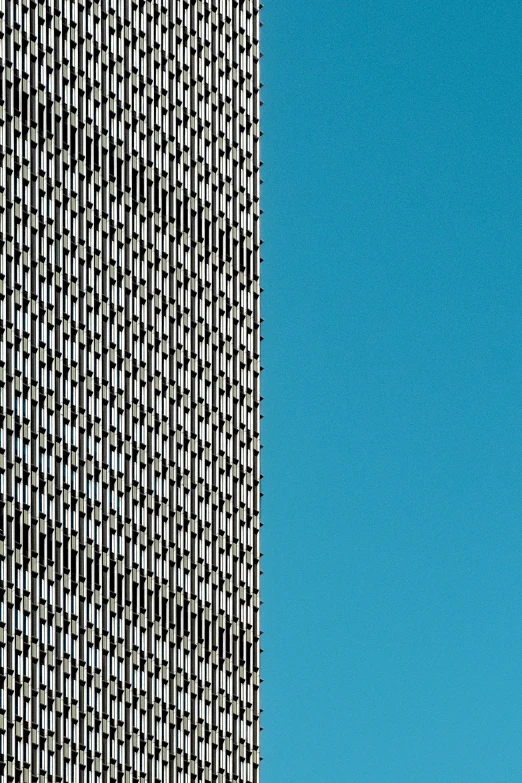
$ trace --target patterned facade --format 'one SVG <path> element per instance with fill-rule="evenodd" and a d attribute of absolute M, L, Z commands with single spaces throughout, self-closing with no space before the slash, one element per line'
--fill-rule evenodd
<path fill-rule="evenodd" d="M 259 247 L 259 3 L 255 0 L 0 0 L 0 778 L 4 781 L 199 783 L 206 781 L 256 783 L 259 779 Z"/>

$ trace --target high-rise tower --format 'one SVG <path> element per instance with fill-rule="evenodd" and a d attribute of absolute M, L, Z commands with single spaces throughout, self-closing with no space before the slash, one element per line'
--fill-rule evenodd
<path fill-rule="evenodd" d="M 257 783 L 259 776 L 259 81 L 259 0 L 0 0 L 0 778 L 7 782 L 108 783 L 112 781 Z"/>

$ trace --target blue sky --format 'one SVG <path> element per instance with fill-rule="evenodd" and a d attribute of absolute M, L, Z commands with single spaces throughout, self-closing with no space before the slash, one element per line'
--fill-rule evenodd
<path fill-rule="evenodd" d="M 516 783 L 522 780 L 522 481 L 522 342 L 521 319 L 522 285 L 522 7 L 514 2 L 425 2 L 370 0 L 266 0 L 263 12 L 263 231 L 264 241 L 263 508 L 263 783 Z"/>

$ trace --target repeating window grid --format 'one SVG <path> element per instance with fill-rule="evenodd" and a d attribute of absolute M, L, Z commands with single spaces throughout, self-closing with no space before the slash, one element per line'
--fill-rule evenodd
<path fill-rule="evenodd" d="M 19 618 L 14 640 L 28 661 L 24 692 L 44 672 L 48 678 L 38 698 L 22 696 L 19 707 L 41 728 L 39 748 L 21 732 L 6 773 L 12 777 L 13 761 L 69 780 L 85 770 L 86 779 L 100 780 L 100 769 L 116 779 L 123 763 L 150 780 L 177 773 L 177 779 L 253 779 L 257 773 L 258 661 L 257 609 L 258 528 L 250 513 L 257 515 L 258 405 L 258 157 L 256 8 L 251 3 L 175 3 L 168 9 L 150 2 L 126 20 L 115 3 L 105 15 L 100 4 L 63 3 L 61 13 L 48 16 L 47 6 L 6 8 L 4 89 L 15 123 L 6 116 L 0 130 L 4 154 L 2 183 L 7 197 L 2 214 L 3 300 L 14 312 L 2 316 L 6 398 L 16 388 L 15 400 L 4 401 L 1 452 L 6 470 L 5 534 L 2 564 L 8 585 L 20 579 L 2 604 Z M 129 612 L 134 585 L 148 584 L 154 578 L 155 598 L 177 617 L 153 657 L 151 626 L 142 626 L 143 615 Z M 108 94 L 95 42 L 105 38 L 117 55 Z M 98 719 L 109 654 L 116 702 L 109 718 Z M 16 70 L 22 87 L 18 111 L 32 122 L 30 141 L 16 128 Z M 24 19 L 38 35 L 38 49 L 16 45 L 17 24 L 24 30 Z M 215 636 L 211 660 L 200 655 L 207 622 Z M 212 744 L 190 724 L 196 713 L 214 731 Z M 139 558 L 128 573 L 126 549 L 138 532 Z M 131 321 L 141 358 L 121 343 Z M 159 754 L 158 730 L 178 752 Z M 149 678 L 154 684 L 154 719 L 145 697 Z M 62 103 L 35 100 L 54 88 Z M 107 727 L 112 727 L 108 759 L 101 751 Z M 218 678 L 223 698 L 219 705 L 209 687 Z M 151 38 L 164 48 L 158 59 L 149 55 Z M 124 133 L 131 126 L 133 153 L 126 153 Z M 61 75 L 53 71 L 52 46 L 62 62 Z M 132 82 L 132 112 L 121 96 Z M 25 87 L 38 83 L 39 93 L 24 99 Z M 90 759 L 84 770 L 79 759 L 84 742 Z M 111 651 L 98 629 L 110 627 Z M 239 83 L 239 111 L 230 110 Z M 148 587 L 140 608 L 151 610 Z M 156 737 L 155 745 L 143 746 L 145 733 Z M 45 745 L 55 731 L 57 752 Z M 250 650 L 229 654 L 238 641 Z M 7 639 L 6 657 L 12 661 L 13 644 Z M 119 577 L 131 595 L 123 601 Z M 130 463 L 137 465 L 129 493 Z M 208 263 L 209 247 L 221 263 Z M 205 627 L 192 628 L 194 615 Z M 22 323 L 15 325 L 17 303 Z"/>

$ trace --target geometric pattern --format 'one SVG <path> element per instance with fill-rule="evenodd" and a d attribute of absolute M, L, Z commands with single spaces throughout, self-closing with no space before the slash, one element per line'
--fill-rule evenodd
<path fill-rule="evenodd" d="M 259 12 L 258 0 L 47 0 L 1 0 L 0 15 L 0 778 L 6 781 L 201 783 L 205 781 L 256 783 L 259 779 L 259 557 L 260 455 Z"/>

